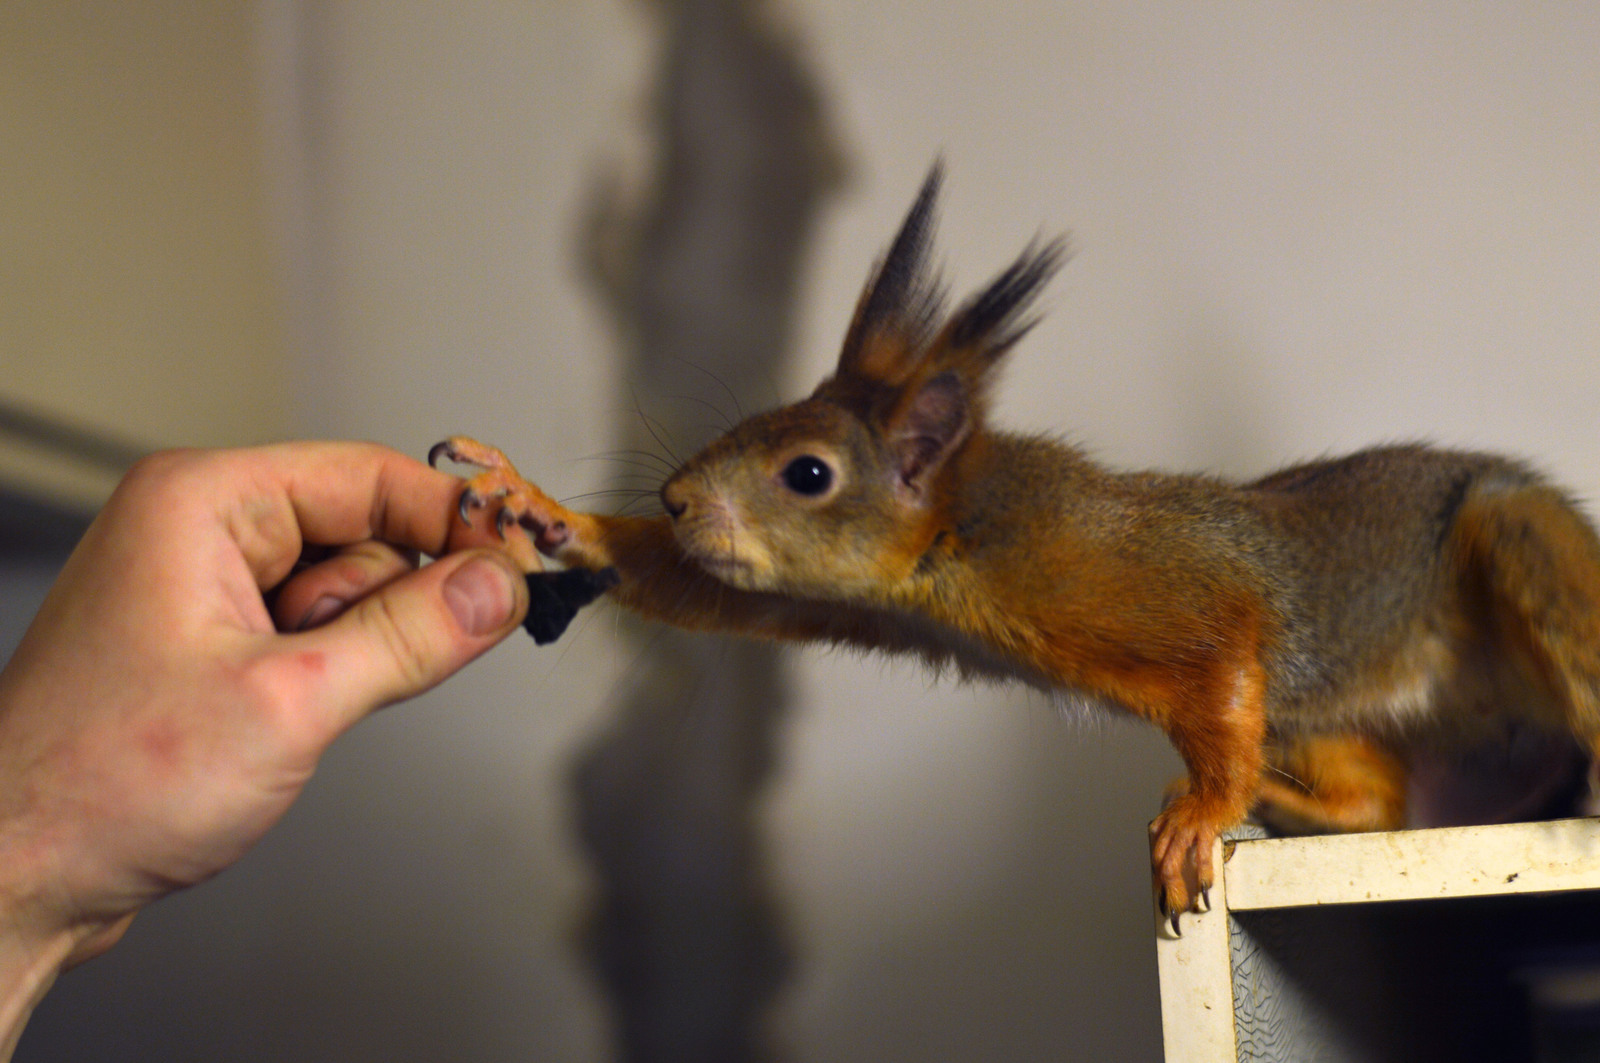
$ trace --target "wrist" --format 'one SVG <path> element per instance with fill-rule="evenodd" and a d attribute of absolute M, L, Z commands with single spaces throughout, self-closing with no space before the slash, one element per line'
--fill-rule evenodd
<path fill-rule="evenodd" d="M 10 897 L 0 900 L 0 997 L 0 1061 L 9 1061 L 32 1011 L 49 990 L 77 948 L 78 935 L 66 928 L 53 928 L 33 918 L 29 905 L 13 908 Z"/>
<path fill-rule="evenodd" d="M 61 971 L 86 955 L 85 944 L 99 935 L 93 930 L 64 917 L 47 902 L 50 879 L 38 847 L 20 843 L 13 832 L 0 827 L 0 1063 L 9 1061 L 32 1011 L 53 985 Z"/>

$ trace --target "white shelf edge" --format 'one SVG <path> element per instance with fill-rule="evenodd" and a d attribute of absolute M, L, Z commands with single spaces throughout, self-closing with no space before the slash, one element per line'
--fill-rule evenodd
<path fill-rule="evenodd" d="M 1237 841 L 1229 844 L 1223 872 L 1230 911 L 1317 905 L 1557 892 L 1600 888 L 1600 819 L 1569 820 L 1359 834 Z"/>
<path fill-rule="evenodd" d="M 1165 1063 L 1206 1063 L 1237 1058 L 1226 883 L 1219 878 L 1211 890 L 1212 907 L 1205 912 L 1185 914 L 1180 918 L 1181 936 L 1174 936 L 1164 917 L 1157 917 L 1156 941 L 1162 1015 Z M 1218 841 L 1213 851 L 1214 866 L 1220 866 L 1224 844 Z"/>

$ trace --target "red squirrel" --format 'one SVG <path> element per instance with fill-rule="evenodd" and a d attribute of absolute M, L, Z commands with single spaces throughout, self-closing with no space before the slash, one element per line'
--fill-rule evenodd
<path fill-rule="evenodd" d="M 1299 465 L 1242 485 L 1205 475 L 1110 471 L 1059 439 L 999 431 L 987 419 L 1000 363 L 1033 326 L 1032 303 L 1064 259 L 1062 242 L 1034 243 L 979 292 L 948 312 L 928 260 L 941 168 L 936 164 L 858 301 L 835 372 L 802 401 L 748 418 L 683 464 L 660 487 L 662 516 L 610 516 L 569 511 L 522 478 L 499 450 L 456 436 L 434 450 L 485 470 L 467 482 L 460 509 L 494 506 L 501 531 L 521 526 L 506 542 L 530 572 L 540 568 L 534 548 L 571 568 L 616 572 L 593 586 L 627 608 L 681 627 L 914 654 L 967 675 L 1009 678 L 1132 713 L 1166 732 L 1188 774 L 1149 828 L 1158 904 L 1177 932 L 1179 913 L 1199 909 L 1214 876 L 1212 841 L 1254 810 L 1302 829 L 1368 829 L 1399 826 L 1393 743 L 1440 731 L 1482 743 L 1506 723 L 1566 731 L 1592 752 L 1600 733 L 1600 538 L 1566 495 L 1524 465 L 1500 456 L 1402 444 Z"/>

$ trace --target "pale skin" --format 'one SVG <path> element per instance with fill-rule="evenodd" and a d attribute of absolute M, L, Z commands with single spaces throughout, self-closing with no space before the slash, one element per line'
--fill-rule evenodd
<path fill-rule="evenodd" d="M 366 444 L 304 443 L 233 451 L 170 452 L 145 460 L 124 480 L 76 549 L 0 679 L 0 1061 L 10 1059 L 27 1018 L 62 970 L 111 948 L 141 908 L 168 893 L 201 882 L 235 862 L 286 812 L 335 738 L 375 710 L 428 690 L 515 630 L 527 608 L 527 586 L 490 531 L 475 531 L 453 518 L 461 481 L 393 451 Z M 311 546 L 326 548 L 314 564 L 294 570 Z M 418 554 L 442 558 L 418 568 Z"/>

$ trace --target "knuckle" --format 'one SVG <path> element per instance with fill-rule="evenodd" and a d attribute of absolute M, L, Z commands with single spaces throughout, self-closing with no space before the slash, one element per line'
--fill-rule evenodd
<path fill-rule="evenodd" d="M 138 496 L 151 493 L 158 494 L 170 489 L 175 483 L 181 483 L 201 458 L 202 452 L 191 449 L 167 449 L 148 454 L 136 460 L 124 475 L 119 485 L 118 493 L 124 496 Z"/>
<path fill-rule="evenodd" d="M 270 736 L 270 742 L 276 747 L 291 751 L 306 751 L 313 758 L 330 738 L 330 724 L 316 699 L 309 696 L 310 688 L 300 662 L 274 655 L 254 659 L 240 666 L 231 685 L 245 711 Z"/>
<path fill-rule="evenodd" d="M 342 597 L 352 600 L 377 589 L 415 568 L 415 562 L 401 552 L 382 543 L 369 541 L 344 548 L 327 560 L 312 575 L 318 577 L 317 587 L 321 588 L 324 584 Z"/>

